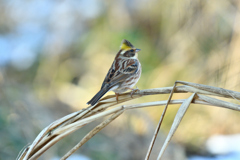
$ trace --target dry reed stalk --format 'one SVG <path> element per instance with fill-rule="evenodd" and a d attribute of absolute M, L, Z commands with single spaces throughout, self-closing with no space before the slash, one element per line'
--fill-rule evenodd
<path fill-rule="evenodd" d="M 124 109 L 123 107 L 122 110 L 119 111 L 114 114 L 109 118 L 107 119 L 96 127 L 83 138 L 79 143 L 66 154 L 59 160 L 64 160 L 68 158 L 70 156 L 85 143 L 90 139 L 102 129 L 110 123 L 120 115 L 123 113 Z"/>
<path fill-rule="evenodd" d="M 176 115 L 170 131 L 160 152 L 158 158 L 160 160 L 168 144 L 176 130 L 188 108 L 191 103 L 222 107 L 239 111 L 240 109 L 240 105 L 236 104 L 210 97 L 209 96 L 223 97 L 228 98 L 235 100 L 240 99 L 240 92 L 233 91 L 215 87 L 193 83 L 178 81 L 176 81 L 174 87 L 170 87 L 158 88 L 142 90 L 134 94 L 132 99 L 129 93 L 120 94 L 118 103 L 117 103 L 114 95 L 107 96 L 101 99 L 98 104 L 79 111 L 73 113 L 59 119 L 52 123 L 40 132 L 36 138 L 31 145 L 24 149 L 17 159 L 20 160 L 31 160 L 39 158 L 43 153 L 56 143 L 68 135 L 72 133 L 91 122 L 104 117 L 112 115 L 111 117 L 103 122 L 94 129 L 87 134 L 76 146 L 65 155 L 62 159 L 65 159 L 75 152 L 81 146 L 108 124 L 126 110 L 139 108 L 146 107 L 166 105 L 154 135 L 145 159 L 149 159 L 154 143 L 156 137 L 161 125 L 162 120 L 169 104 L 182 104 L 179 109 Z M 106 110 L 107 108 L 118 105 L 121 103 L 144 96 L 154 95 L 159 94 L 168 94 L 171 93 L 167 101 L 161 101 L 149 102 L 138 104 L 128 105 L 122 106 L 118 106 L 114 108 Z M 193 93 L 189 98 L 180 100 L 171 100 L 173 93 Z M 184 84 L 181 86 L 176 86 L 177 83 Z"/>

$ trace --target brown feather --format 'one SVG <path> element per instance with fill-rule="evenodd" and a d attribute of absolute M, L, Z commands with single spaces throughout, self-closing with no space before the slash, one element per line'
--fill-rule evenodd
<path fill-rule="evenodd" d="M 141 74 L 141 65 L 137 58 L 136 59 L 130 58 L 135 56 L 135 52 L 139 52 L 139 49 L 135 49 L 133 45 L 128 41 L 124 40 L 122 44 L 123 49 L 120 49 L 117 54 L 102 84 L 101 89 L 88 103 L 89 104 L 93 105 L 98 102 L 101 97 L 107 92 L 111 90 L 118 94 L 124 92 L 135 85 L 139 79 Z M 123 46 L 124 43 L 125 46 Z"/>

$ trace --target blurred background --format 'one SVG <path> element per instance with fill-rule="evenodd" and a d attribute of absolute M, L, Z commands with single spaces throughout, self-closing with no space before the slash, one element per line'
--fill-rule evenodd
<path fill-rule="evenodd" d="M 102 82 L 119 48 L 122 39 L 127 39 L 136 47 L 142 49 L 139 55 L 143 70 L 141 78 L 137 85 L 139 89 L 158 88 L 172 86 L 176 80 L 180 80 L 220 87 L 240 92 L 240 66 L 240 1 L 236 0 L 146 0 L 125 0 L 119 1 L 101 0 L 57 0 L 53 1 L 43 0 L 0 0 L 0 140 L 0 159 L 8 160 L 16 158 L 19 151 L 26 145 L 32 142 L 41 130 L 55 120 L 73 112 L 87 107 L 86 103 L 100 88 Z M 212 160 L 221 157 L 229 156 L 232 152 L 237 153 L 239 146 L 229 152 L 211 151 L 223 142 L 215 137 L 216 143 L 208 142 L 209 137 L 219 135 L 238 136 L 240 129 L 239 125 L 240 117 L 238 112 L 210 106 L 191 105 L 165 154 L 164 160 L 203 159 L 207 157 Z M 149 108 L 139 109 L 126 112 L 84 145 L 77 153 L 92 159 L 117 160 L 143 160 L 155 128 L 164 108 L 158 106 Z M 52 159 L 63 156 L 70 149 L 92 128 L 99 123 L 95 122 L 60 141 L 43 155 L 40 159 Z M 155 159 L 168 132 L 179 105 L 169 106 L 163 125 L 151 158 Z M 138 103 L 152 101 L 166 100 L 168 94 L 141 98 L 127 103 Z M 180 99 L 187 98 L 190 94 L 176 94 L 173 98 Z"/>

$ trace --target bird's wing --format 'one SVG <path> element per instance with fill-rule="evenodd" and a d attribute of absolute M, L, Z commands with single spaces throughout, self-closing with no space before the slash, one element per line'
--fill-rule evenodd
<path fill-rule="evenodd" d="M 139 67 L 139 65 L 138 60 L 134 59 L 125 59 L 127 60 L 119 61 L 114 61 L 114 62 L 108 72 L 108 73 L 105 78 L 102 85 L 101 89 L 103 89 L 105 87 L 110 87 L 110 88 L 122 82 L 127 78 L 138 71 Z M 117 63 L 118 62 L 120 63 Z"/>

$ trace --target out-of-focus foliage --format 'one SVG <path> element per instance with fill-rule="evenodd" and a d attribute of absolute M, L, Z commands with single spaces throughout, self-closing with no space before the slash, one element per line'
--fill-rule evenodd
<path fill-rule="evenodd" d="M 215 86 L 238 91 L 240 90 L 239 79 L 240 45 L 240 5 L 238 0 L 193 0 L 160 0 L 129 0 L 117 1 L 79 0 L 59 1 L 37 0 L 10 0 L 6 1 L 0 0 L 0 135 L 1 139 L 0 148 L 0 159 L 14 159 L 22 147 L 33 140 L 39 132 L 48 124 L 64 115 L 86 107 L 86 103 L 100 88 L 102 82 L 118 50 L 122 39 L 126 39 L 142 50 L 139 54 L 139 58 L 142 64 L 143 72 L 138 85 L 139 89 L 172 86 L 176 80 L 181 80 Z M 235 122 L 239 121 L 239 113 L 223 109 L 201 106 L 194 106 L 189 109 L 183 122 L 174 138 L 175 142 L 179 142 L 189 148 L 202 148 L 205 139 L 212 134 L 227 134 L 240 132 L 239 128 Z M 130 144 L 134 146 L 142 145 L 146 147 L 149 143 L 144 137 L 151 135 L 154 127 L 161 114 L 162 107 L 153 107 L 149 109 L 139 110 L 135 113 L 131 112 L 126 117 L 122 116 L 112 127 L 121 131 L 123 137 L 133 133 L 141 138 Z M 107 136 L 106 140 L 115 138 L 110 127 L 104 130 L 95 143 L 91 141 L 80 153 L 85 153 L 94 158 L 101 153 L 101 149 L 90 152 L 89 145 L 101 143 L 105 146 L 113 146 L 112 141 L 102 141 L 101 136 Z M 110 153 L 103 155 L 102 159 L 138 159 L 144 154 L 140 148 L 140 153 L 127 153 L 126 157 L 120 157 L 123 146 L 118 146 Z M 80 139 L 78 135 L 70 137 L 62 143 L 61 150 L 54 148 L 44 156 L 48 158 L 54 155 L 64 153 Z M 178 107 L 173 106 L 169 108 L 166 118 L 163 123 L 163 132 L 167 132 Z M 147 97 L 131 103 L 166 99 L 167 96 Z M 186 98 L 187 95 L 178 95 L 173 98 Z"/>

